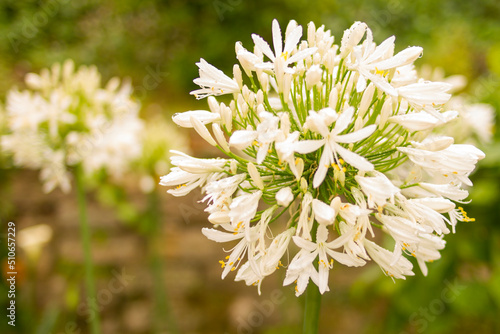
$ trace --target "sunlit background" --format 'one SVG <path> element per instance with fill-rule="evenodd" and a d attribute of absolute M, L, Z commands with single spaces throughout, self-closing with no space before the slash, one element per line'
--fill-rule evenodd
<path fill-rule="evenodd" d="M 468 82 L 458 94 L 466 95 L 471 103 L 488 103 L 500 111 L 500 3 L 496 0 L 469 1 L 447 0 L 403 1 L 399 0 L 345 1 L 266 0 L 146 1 L 120 0 L 104 1 L 27 1 L 5 0 L 0 3 L 0 98 L 3 106 L 8 91 L 14 86 L 25 89 L 24 76 L 70 58 L 78 65 L 96 65 L 105 83 L 114 76 L 131 79 L 135 98 L 141 105 L 140 116 L 146 122 L 144 131 L 148 148 L 119 183 L 113 180 L 113 175 L 97 175 L 87 181 L 89 211 L 98 295 L 103 333 L 300 333 L 303 298 L 296 298 L 292 288 L 281 286 L 285 271 L 265 281 L 260 298 L 255 288 L 230 279 L 221 281 L 219 260 L 225 256 L 218 245 L 207 240 L 199 231 L 208 224 L 199 192 L 181 199 L 164 194 L 166 189 L 157 185 L 160 176 L 168 171 L 168 149 L 188 150 L 198 157 L 210 157 L 217 153 L 195 134 L 172 125 L 171 116 L 176 112 L 207 108 L 205 100 L 198 101 L 188 93 L 198 87 L 191 82 L 198 76 L 196 63 L 201 57 L 229 74 L 235 62 L 234 43 L 239 40 L 250 49 L 253 45 L 250 34 L 256 33 L 271 41 L 271 22 L 275 17 L 284 27 L 291 18 L 304 26 L 311 20 L 330 29 L 339 43 L 343 32 L 355 21 L 365 21 L 373 31 L 377 43 L 395 34 L 397 51 L 413 45 L 423 46 L 425 52 L 415 65 L 439 67 L 434 76 L 464 75 Z M 320 333 L 500 333 L 500 135 L 495 134 L 493 142 L 479 145 L 487 154 L 473 177 L 472 203 L 463 205 L 475 222 L 458 224 L 457 233 L 446 236 L 447 245 L 440 260 L 429 265 L 429 275 L 425 278 L 417 269 L 416 276 L 394 283 L 375 264 L 358 269 L 335 267 L 330 279 L 330 292 L 323 297 L 320 324 Z M 83 282 L 83 257 L 80 244 L 75 190 L 67 194 L 58 189 L 45 195 L 36 170 L 15 168 L 11 160 L 2 154 L 0 158 L 0 203 L 2 272 L 6 272 L 7 249 L 4 238 L 9 220 L 17 224 L 17 262 L 16 327 L 9 326 L 4 315 L 8 304 L 6 278 L 2 277 L 0 288 L 0 333 L 87 333 L 89 313 Z"/>

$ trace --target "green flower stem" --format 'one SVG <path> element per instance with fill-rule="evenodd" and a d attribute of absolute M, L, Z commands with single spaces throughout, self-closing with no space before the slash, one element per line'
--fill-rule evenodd
<path fill-rule="evenodd" d="M 81 165 L 77 165 L 75 172 L 76 184 L 79 212 L 80 232 L 84 255 L 85 265 L 85 280 L 87 297 L 94 303 L 97 303 L 93 264 L 91 250 L 91 235 L 88 221 L 87 210 L 86 195 L 83 177 L 83 169 Z M 90 308 L 95 311 L 94 315 L 90 320 L 91 334 L 100 334 L 100 322 L 98 309 L 98 305 L 90 305 Z"/>
<path fill-rule="evenodd" d="M 153 275 L 154 297 L 155 310 L 154 315 L 154 323 L 155 333 L 162 333 L 168 329 L 172 333 L 176 334 L 179 333 L 176 322 L 172 315 L 171 307 L 168 301 L 168 294 L 164 283 L 165 281 L 163 277 L 163 261 L 159 253 L 158 246 L 161 242 L 160 215 L 161 217 L 160 203 L 160 199 L 156 190 L 155 190 L 148 195 L 148 208 L 150 223 L 150 227 L 148 230 L 148 235 L 149 253 L 151 270 Z"/>
<path fill-rule="evenodd" d="M 310 282 L 306 290 L 305 301 L 304 321 L 303 326 L 303 334 L 318 334 L 319 312 L 320 314 L 321 295 L 319 289 L 314 283 Z"/>

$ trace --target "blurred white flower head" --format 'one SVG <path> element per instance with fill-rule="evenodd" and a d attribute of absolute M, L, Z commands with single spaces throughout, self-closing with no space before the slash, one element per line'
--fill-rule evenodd
<path fill-rule="evenodd" d="M 175 196 L 182 196 L 199 187 L 204 194 L 212 228 L 203 228 L 203 234 L 211 240 L 221 243 L 237 243 L 220 263 L 223 269 L 222 278 L 237 270 L 235 279 L 260 288 L 263 278 L 286 266 L 285 285 L 296 283 L 296 292 L 299 296 L 311 281 L 318 286 L 321 293 L 328 291 L 329 272 L 336 262 L 348 266 L 362 266 L 371 261 L 376 262 L 387 276 L 400 279 L 414 274 L 412 262 L 406 257 L 415 257 L 422 272 L 427 275 L 427 263 L 438 259 L 445 244 L 444 235 L 454 230 L 458 221 L 471 221 L 461 207 L 456 208 L 455 202 L 463 201 L 469 193 L 462 185 L 472 185 L 469 176 L 484 154 L 472 145 L 454 143 L 453 137 L 433 135 L 435 127 L 443 128 L 459 114 L 447 107 L 453 85 L 449 83 L 427 81 L 418 76 L 413 64 L 422 54 L 422 47 L 409 47 L 395 54 L 395 36 L 390 37 L 378 45 L 374 44 L 372 33 L 365 23 L 357 22 L 345 32 L 337 46 L 330 31 L 310 23 L 307 30 L 307 39 L 302 39 L 302 28 L 294 21 L 290 22 L 283 37 L 278 21 L 272 23 L 273 48 L 261 36 L 251 35 L 255 45 L 253 54 L 237 42 L 236 51 L 240 64 L 233 67 L 234 79 L 202 60 L 198 64 L 201 76 L 194 81 L 202 88 L 193 92 L 199 99 L 208 96 L 209 110 L 188 111 L 174 116 L 174 122 L 183 127 L 193 128 L 210 144 L 221 150 L 227 158 L 197 159 L 176 152 L 172 160 L 174 167 L 161 181 L 162 185 L 175 187 L 167 191 Z M 378 244 L 380 233 L 393 239 L 394 248 L 388 250 Z M 231 93 L 232 100 L 228 106 L 213 97 Z M 299 247 L 295 255 L 285 256 Z"/>
<path fill-rule="evenodd" d="M 82 66 L 76 69 L 72 60 L 67 60 L 63 65 L 55 64 L 49 69 L 42 69 L 40 74 L 30 73 L 26 75 L 25 81 L 28 89 L 21 91 L 15 88 L 7 93 L 6 109 L 7 135 L 2 137 L 2 149 L 13 156 L 13 161 L 16 166 L 42 170 L 40 176 L 45 193 L 59 187 L 66 193 L 71 188 L 70 169 L 80 163 L 87 175 L 103 169 L 114 177 L 120 177 L 129 168 L 130 162 L 140 156 L 142 148 L 140 139 L 143 123 L 138 116 L 140 105 L 131 97 L 132 89 L 129 82 L 120 83 L 119 78 L 112 78 L 105 87 L 101 87 L 101 77 L 95 66 Z"/>

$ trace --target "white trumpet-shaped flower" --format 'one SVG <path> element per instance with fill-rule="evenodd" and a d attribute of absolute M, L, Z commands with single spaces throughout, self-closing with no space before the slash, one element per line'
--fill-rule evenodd
<path fill-rule="evenodd" d="M 347 149 L 339 144 L 346 144 L 360 141 L 368 137 L 376 130 L 376 126 L 370 125 L 357 131 L 341 134 L 353 121 L 354 108 L 350 107 L 343 111 L 335 122 L 333 129 L 329 130 L 328 127 L 331 123 L 331 119 L 313 111 L 310 112 L 305 124 L 312 130 L 324 137 L 320 140 L 307 140 L 297 143 L 294 149 L 299 153 L 307 153 L 314 152 L 323 146 L 323 152 L 318 164 L 318 169 L 314 175 L 313 185 L 316 189 L 322 183 L 331 165 L 339 163 L 339 157 L 343 158 L 347 163 L 360 170 L 365 171 L 370 171 L 375 168 L 367 159 Z"/>
<path fill-rule="evenodd" d="M 197 99 L 200 99 L 212 95 L 221 95 L 239 92 L 240 88 L 237 82 L 226 75 L 223 72 L 207 62 L 203 59 L 200 59 L 200 62 L 196 64 L 199 68 L 199 75 L 201 76 L 193 81 L 202 88 L 191 92 Z"/>

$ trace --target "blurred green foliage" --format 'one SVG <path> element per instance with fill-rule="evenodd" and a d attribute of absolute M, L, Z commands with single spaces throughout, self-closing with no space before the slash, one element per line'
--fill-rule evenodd
<path fill-rule="evenodd" d="M 205 109 L 205 101 L 198 102 L 187 93 L 196 88 L 191 80 L 197 77 L 195 62 L 202 57 L 229 74 L 235 61 L 234 43 L 241 40 L 246 48 L 252 49 L 251 33 L 257 33 L 270 41 L 272 19 L 277 18 L 283 26 L 292 18 L 304 25 L 313 20 L 318 25 L 323 24 L 332 31 L 338 41 L 353 21 L 366 21 L 373 31 L 376 41 L 380 42 L 391 35 L 397 35 L 396 45 L 399 50 L 413 44 L 424 47 L 424 55 L 417 65 L 426 63 L 443 68 L 447 75 L 464 74 L 470 81 L 465 91 L 473 97 L 473 102 L 486 102 L 500 111 L 500 2 L 496 0 L 465 1 L 455 0 L 404 1 L 400 0 L 345 1 L 267 0 L 248 1 L 238 0 L 144 0 L 75 1 L 63 0 L 3 0 L 0 4 L 0 90 L 2 98 L 11 85 L 21 85 L 24 74 L 72 57 L 77 64 L 96 64 L 106 80 L 111 76 L 131 77 L 138 96 L 147 104 L 158 104 L 166 114 L 198 106 Z M 429 266 L 429 276 L 425 278 L 420 274 L 395 284 L 375 267 L 368 268 L 344 291 L 336 291 L 335 285 L 331 284 L 332 292 L 324 297 L 321 325 L 325 332 L 335 329 L 335 314 L 341 314 L 346 305 L 355 309 L 366 333 L 500 333 L 500 327 L 500 209 L 500 137 L 496 134 L 494 143 L 484 149 L 487 155 L 473 179 L 475 186 L 471 193 L 472 202 L 466 209 L 477 222 L 458 224 L 457 234 L 447 236 L 447 246 L 441 260 Z M 300 329 L 300 318 L 294 323 L 263 329 L 267 333 L 286 333 Z M 35 322 L 50 327 L 57 315 L 52 309 Z M 110 203 L 122 197 L 110 189 L 103 189 L 101 195 Z M 457 283 L 458 288 L 452 298 L 442 297 L 449 285 Z M 19 333 L 32 332 L 31 324 L 20 322 Z M 6 333 L 5 321 L 0 321 L 0 332 Z M 74 295 L 68 294 L 69 303 L 74 303 Z M 129 207 L 131 217 L 139 214 Z M 7 293 L 2 285 L 0 295 Z"/>

